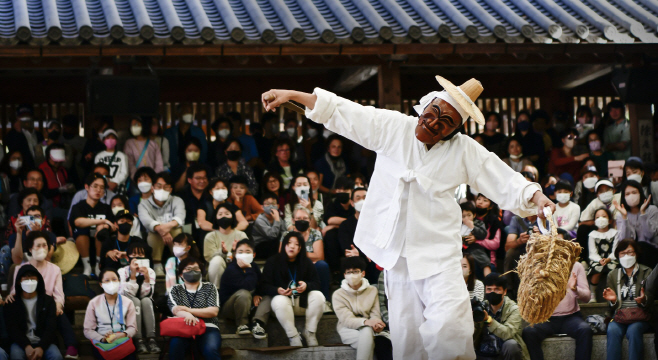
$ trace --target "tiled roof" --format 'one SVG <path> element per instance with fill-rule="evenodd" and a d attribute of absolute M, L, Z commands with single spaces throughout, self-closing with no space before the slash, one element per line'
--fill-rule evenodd
<path fill-rule="evenodd" d="M 653 0 L 0 0 L 0 45 L 13 45 L 23 43 L 34 45 L 59 44 L 63 45 L 94 44 L 151 44 L 294 43 L 436 43 L 440 42 L 459 43 L 471 42 L 542 43 L 653 43 L 658 42 L 658 0 Z"/>

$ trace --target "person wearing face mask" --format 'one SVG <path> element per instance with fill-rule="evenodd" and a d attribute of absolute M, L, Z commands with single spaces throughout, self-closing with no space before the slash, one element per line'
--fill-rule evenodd
<path fill-rule="evenodd" d="M 40 272 L 32 265 L 26 264 L 17 270 L 16 278 L 17 282 L 15 286 L 16 293 L 14 301 L 5 305 L 4 310 L 5 321 L 8 326 L 9 341 L 12 343 L 10 353 L 12 359 L 36 359 L 59 360 L 63 358 L 57 346 L 56 328 L 57 324 L 57 308 L 56 303 L 51 296 L 47 295 L 43 278 Z"/>
<path fill-rule="evenodd" d="M 641 263 L 652 268 L 658 263 L 658 209 L 655 205 L 651 204 L 651 195 L 647 198 L 644 194 L 641 184 L 634 180 L 629 180 L 623 183 L 620 193 L 622 194 L 621 203 L 614 201 L 612 202 L 617 210 L 616 221 L 620 238 L 631 238 L 637 241 L 642 251 L 643 257 L 639 259 Z"/>
<path fill-rule="evenodd" d="M 462 224 L 460 234 L 463 243 L 462 248 L 462 252 L 472 256 L 478 268 L 472 267 L 473 273 L 477 273 L 478 277 L 482 277 L 488 275 L 491 271 L 491 258 L 487 249 L 475 242 L 479 240 L 484 240 L 488 236 L 488 232 L 486 226 L 483 221 L 476 218 L 475 213 L 476 209 L 469 200 L 460 204 L 462 216 Z"/>
<path fill-rule="evenodd" d="M 3 144 L 7 147 L 8 153 L 19 152 L 24 155 L 25 166 L 31 168 L 36 166 L 34 154 L 35 145 L 42 141 L 43 141 L 43 136 L 40 132 L 26 131 L 27 128 L 33 129 L 33 122 L 34 114 L 33 107 L 28 104 L 22 104 L 17 108 L 16 115 L 16 119 L 11 128 L 3 138 Z M 32 135 L 37 135 L 36 140 Z"/>
<path fill-rule="evenodd" d="M 607 208 L 612 214 L 612 218 L 614 219 L 618 212 L 614 206 L 613 201 L 620 202 L 621 200 L 621 194 L 614 191 L 614 186 L 612 182 L 606 179 L 601 179 L 595 184 L 594 190 L 597 196 L 594 200 L 592 200 L 582 212 L 580 218 L 580 225 L 594 225 L 594 212 L 600 208 Z"/>
<path fill-rule="evenodd" d="M 590 282 L 591 297 L 590 302 L 596 302 L 596 289 L 602 275 L 605 275 L 616 268 L 618 263 L 615 250 L 619 241 L 619 234 L 615 227 L 615 223 L 612 221 L 611 214 L 607 209 L 601 208 L 595 212 L 595 222 L 596 230 L 591 231 L 588 238 L 588 249 L 589 269 L 587 274 Z"/>
<path fill-rule="evenodd" d="M 152 117 L 148 117 L 132 116 L 130 123 L 130 129 L 131 137 L 125 142 L 123 150 L 127 158 L 130 179 L 134 177 L 137 170 L 143 167 L 151 167 L 157 173 L 165 170 L 164 168 L 162 154 L 159 143 L 152 140 L 150 135 L 153 119 Z M 136 184 L 131 184 L 131 186 L 136 186 Z"/>
<path fill-rule="evenodd" d="M 500 209 L 498 205 L 483 194 L 481 193 L 477 195 L 475 202 L 475 219 L 483 222 L 487 230 L 487 234 L 483 240 L 476 239 L 474 244 L 478 245 L 486 251 L 490 259 L 488 267 L 483 267 L 482 272 L 488 274 L 496 269 L 497 253 L 500 247 L 502 230 L 502 225 L 500 219 Z"/>
<path fill-rule="evenodd" d="M 99 281 L 104 293 L 93 298 L 89 303 L 86 310 L 83 327 L 85 337 L 95 343 L 112 343 L 125 337 L 129 338 L 130 342 L 137 332 L 136 317 L 136 309 L 134 303 L 127 297 L 119 293 L 120 287 L 120 279 L 116 269 L 110 268 L 105 268 L 100 275 Z M 102 360 L 103 358 L 95 345 L 92 349 L 95 360 Z M 125 360 L 132 360 L 136 359 L 136 353 L 134 352 L 123 359 Z"/>
<path fill-rule="evenodd" d="M 589 151 L 590 157 L 594 162 L 596 167 L 599 171 L 598 176 L 607 176 L 608 172 L 608 161 L 614 160 L 614 156 L 610 152 L 604 151 L 599 133 L 595 131 L 591 131 L 586 135 L 587 145 Z"/>
<path fill-rule="evenodd" d="M 72 167 L 74 159 L 73 150 L 70 146 L 62 141 L 62 127 L 60 122 L 54 119 L 51 119 L 45 123 L 45 139 L 35 146 L 35 159 L 36 163 L 40 163 L 46 160 L 44 153 L 48 146 L 54 143 L 64 144 L 66 157 L 64 167 L 68 169 Z"/>
<path fill-rule="evenodd" d="M 40 231 L 33 231 L 28 234 L 25 244 L 25 247 L 30 257 L 27 263 L 20 265 L 15 269 L 13 285 L 10 292 L 10 296 L 6 300 L 8 303 L 19 299 L 16 295 L 19 291 L 18 287 L 20 283 L 20 270 L 24 267 L 29 266 L 35 268 L 41 275 L 45 294 L 52 297 L 55 301 L 57 329 L 62 335 L 67 350 L 66 355 L 77 355 L 78 351 L 77 349 L 78 345 L 75 333 L 67 317 L 64 313 L 65 295 L 63 289 L 62 276 L 60 268 L 48 260 L 48 256 L 49 248 L 52 248 L 49 241 L 51 234 Z"/>
<path fill-rule="evenodd" d="M 586 105 L 579 105 L 576 111 L 576 121 L 575 128 L 577 129 L 579 138 L 582 139 L 587 139 L 587 134 L 595 129 L 595 125 L 593 122 L 593 116 L 592 111 L 590 107 Z"/>
<path fill-rule="evenodd" d="M 64 145 L 55 142 L 46 149 L 46 161 L 40 164 L 38 168 L 41 170 L 45 177 L 45 186 L 42 192 L 46 197 L 52 200 L 54 208 L 54 214 L 66 211 L 60 206 L 60 202 L 65 208 L 69 203 L 69 199 L 75 191 L 75 186 L 69 180 L 67 171 L 63 165 L 66 159 Z"/>
<path fill-rule="evenodd" d="M 171 169 L 175 169 L 186 162 L 187 158 L 184 144 L 188 143 L 192 137 L 198 141 L 200 149 L 199 150 L 200 154 L 198 160 L 203 163 L 207 162 L 208 146 L 205 133 L 201 128 L 193 124 L 194 118 L 192 103 L 182 103 L 177 106 L 176 111 L 179 120 L 177 124 L 165 130 L 164 137 L 169 141 L 169 162 Z"/>
<path fill-rule="evenodd" d="M 654 292 L 645 291 L 645 285 L 652 272 L 651 268 L 641 264 L 636 260 L 642 253 L 635 240 L 629 239 L 620 240 L 614 254 L 619 259 L 620 267 L 607 275 L 607 287 L 603 293 L 603 297 L 608 303 L 608 309 L 605 316 L 613 317 L 613 321 L 608 324 L 607 331 L 606 359 L 613 360 L 622 360 L 622 343 L 624 337 L 628 338 L 628 347 L 627 354 L 629 359 L 643 359 L 644 347 L 643 335 L 651 329 L 649 322 L 652 304 L 654 303 Z M 636 317 L 628 317 L 628 321 L 619 321 L 621 316 L 634 310 Z"/>
<path fill-rule="evenodd" d="M 335 189 L 335 193 L 332 200 L 327 204 L 324 215 L 324 222 L 326 225 L 322 230 L 323 235 L 326 236 L 333 230 L 338 228 L 347 218 L 354 216 L 355 210 L 350 201 L 351 195 L 354 188 L 354 180 L 348 177 L 341 177 L 336 180 Z"/>
<path fill-rule="evenodd" d="M 464 253 L 461 262 L 464 281 L 466 282 L 467 289 L 469 292 L 469 297 L 471 300 L 474 296 L 480 301 L 484 301 L 484 292 L 485 288 L 483 282 L 476 278 L 475 271 L 475 261 L 474 256 L 468 253 Z"/>
<path fill-rule="evenodd" d="M 232 111 L 225 114 L 227 118 L 229 118 L 232 124 L 232 131 L 231 136 L 239 141 L 242 148 L 242 157 L 246 163 L 254 167 L 259 159 L 258 149 L 254 139 L 251 135 L 246 134 L 244 130 L 246 126 L 245 122 L 250 122 L 249 119 L 243 121 L 242 114 L 236 111 Z"/>
<path fill-rule="evenodd" d="M 305 167 L 312 170 L 314 163 L 324 156 L 325 146 L 324 139 L 322 135 L 324 128 L 322 125 L 311 121 L 307 121 L 304 127 L 305 131 L 304 137 L 302 144 L 305 155 L 307 153 Z"/>
<path fill-rule="evenodd" d="M 156 279 L 156 275 L 153 269 L 140 263 L 140 260 L 149 260 L 146 256 L 148 245 L 141 242 L 131 242 L 126 252 L 129 264 L 117 270 L 120 280 L 120 284 L 119 293 L 132 301 L 136 310 L 136 319 L 137 331 L 134 337 L 136 341 L 135 347 L 138 354 L 160 354 L 160 348 L 155 340 L 156 332 L 156 320 L 154 312 L 154 307 L 153 294 L 155 289 Z"/>
<path fill-rule="evenodd" d="M 203 249 L 203 240 L 208 233 L 217 229 L 216 222 L 216 217 L 217 211 L 220 205 L 226 205 L 235 215 L 237 222 L 235 229 L 242 231 L 246 230 L 249 224 L 242 212 L 242 210 L 227 200 L 229 195 L 229 191 L 227 185 L 228 183 L 219 178 L 213 178 L 209 183 L 205 191 L 208 196 L 208 200 L 201 204 L 197 211 L 197 215 L 196 220 L 199 225 L 198 237 L 194 237 L 200 249 Z"/>
<path fill-rule="evenodd" d="M 205 164 L 200 159 L 201 143 L 195 138 L 190 138 L 183 146 L 185 150 L 185 161 L 180 163 L 172 168 L 171 175 L 173 180 L 175 181 L 174 186 L 174 190 L 177 192 L 182 191 L 187 184 L 187 170 L 192 166 L 198 164 Z"/>
<path fill-rule="evenodd" d="M 524 157 L 523 150 L 520 141 L 516 138 L 510 138 L 507 142 L 507 151 L 508 157 L 503 159 L 503 163 L 504 162 L 517 172 L 521 172 L 526 165 L 532 165 L 532 162 L 528 159 Z"/>
<path fill-rule="evenodd" d="M 361 257 L 352 257 L 344 258 L 341 264 L 341 268 L 344 278 L 341 283 L 341 287 L 332 294 L 332 302 L 338 321 L 336 329 L 343 343 L 349 345 L 356 350 L 356 360 L 372 360 L 375 354 L 378 360 L 392 359 L 392 351 L 387 326 L 381 319 L 377 288 L 369 283 L 365 277 L 366 273 L 366 263 Z M 387 348 L 388 352 L 384 352 L 382 348 Z"/>
<path fill-rule="evenodd" d="M 569 173 L 575 178 L 580 178 L 580 173 L 579 175 L 583 160 L 589 157 L 589 153 L 585 153 L 578 155 L 572 154 L 578 137 L 578 133 L 576 129 L 568 129 L 570 130 L 563 131 L 560 136 L 562 140 L 563 146 L 560 148 L 556 148 L 552 149 L 548 168 L 549 172 L 555 174 Z"/>
<path fill-rule="evenodd" d="M 108 185 L 110 190 L 117 192 L 121 192 L 124 190 L 121 190 L 129 176 L 129 165 L 127 157 L 125 153 L 118 150 L 117 143 L 118 136 L 115 130 L 111 129 L 108 129 L 103 132 L 101 139 L 105 145 L 106 150 L 98 153 L 95 158 L 95 162 L 107 164 L 110 169 L 110 173 L 108 179 Z"/>
<path fill-rule="evenodd" d="M 257 323 L 249 324 L 249 314 L 252 306 L 259 306 L 262 298 L 258 293 L 262 275 L 258 266 L 253 263 L 254 257 L 254 243 L 248 239 L 242 239 L 236 244 L 235 251 L 235 260 L 229 263 L 221 279 L 221 285 L 219 289 L 219 293 L 222 317 L 234 320 L 237 327 L 237 335 L 244 335 L 253 334 L 251 329 L 256 328 Z M 264 329 L 260 323 L 261 327 L 253 335 L 257 338 L 265 338 L 264 333 Z"/>
<path fill-rule="evenodd" d="M 294 176 L 304 173 L 300 163 L 295 159 L 292 152 L 294 148 L 294 143 L 289 139 L 285 138 L 275 139 L 272 149 L 273 155 L 265 170 L 265 174 L 270 173 L 276 173 L 281 175 L 283 181 L 282 185 L 284 188 L 288 188 L 292 182 Z"/>
<path fill-rule="evenodd" d="M 138 217 L 136 212 L 130 211 L 129 201 L 125 196 L 121 195 L 115 195 L 110 199 L 110 204 L 112 212 L 115 216 L 115 220 L 118 213 L 124 210 L 129 210 L 132 215 L 133 213 L 133 225 L 129 234 L 135 237 L 142 238 L 142 230 L 144 230 Z"/>
<path fill-rule="evenodd" d="M 505 145 L 508 138 L 501 132 L 499 132 L 503 119 L 499 113 L 495 112 L 490 112 L 484 115 L 486 123 L 485 121 L 484 131 L 479 134 L 482 138 L 484 147 L 489 151 L 494 153 L 502 158 L 505 152 Z"/>
<path fill-rule="evenodd" d="M 593 200 L 596 198 L 595 186 L 599 179 L 598 175 L 597 168 L 591 164 L 593 162 L 586 159 L 585 164 L 581 170 L 581 179 L 576 183 L 573 194 L 573 202 L 579 205 L 583 209 Z"/>
<path fill-rule="evenodd" d="M 522 338 L 522 319 L 517 304 L 507 296 L 507 283 L 505 277 L 497 273 L 491 273 L 484 279 L 485 291 L 485 321 L 475 324 L 475 333 L 473 337 L 477 359 L 529 360 L 530 358 L 527 347 Z"/>
<path fill-rule="evenodd" d="M 255 251 L 258 255 L 260 259 L 266 259 L 278 252 L 279 240 L 286 229 L 285 222 L 281 219 L 278 208 L 278 196 L 267 191 L 262 198 L 264 212 L 258 216 L 253 225 L 252 231 L 252 235 L 255 245 Z"/>
<path fill-rule="evenodd" d="M 215 134 L 215 140 L 209 144 L 209 150 L 208 165 L 214 170 L 226 161 L 226 148 L 228 145 L 229 141 L 234 140 L 231 135 L 233 131 L 233 124 L 226 116 L 220 116 L 212 123 L 211 128 Z"/>
<path fill-rule="evenodd" d="M 553 216 L 556 224 L 559 228 L 569 232 L 572 237 L 574 237 L 580 216 L 580 208 L 578 205 L 571 201 L 572 190 L 573 188 L 570 182 L 561 179 L 556 185 L 555 190 L 556 198 L 558 205 Z"/>
<path fill-rule="evenodd" d="M 647 197 L 651 194 L 648 179 L 645 180 L 645 167 L 643 163 L 640 158 L 636 157 L 630 157 L 624 164 L 624 174 L 621 180 L 621 183 L 616 187 L 621 188 L 624 184 L 624 183 L 630 180 L 636 181 L 638 183 L 642 186 L 643 194 Z"/>
<path fill-rule="evenodd" d="M 307 209 L 311 212 L 312 216 L 310 220 L 310 227 L 316 229 L 322 229 L 325 224 L 323 223 L 324 207 L 322 203 L 314 199 L 311 194 L 311 188 L 310 179 L 305 175 L 301 174 L 294 176 L 290 184 L 289 194 L 289 201 L 284 207 L 285 216 L 284 216 L 286 228 L 290 231 L 293 227 L 293 222 L 292 217 L 293 210 L 299 207 L 303 207 Z"/>
<path fill-rule="evenodd" d="M 129 210 L 121 209 L 114 214 L 115 218 L 115 225 L 117 229 L 116 234 L 105 240 L 102 245 L 101 254 L 103 260 L 102 264 L 102 268 L 109 267 L 116 269 L 129 265 L 129 254 L 128 249 L 133 243 L 138 243 L 146 249 L 146 256 L 150 261 L 152 258 L 152 250 L 148 244 L 141 237 L 141 233 L 137 236 L 133 235 L 136 223 L 139 230 L 139 221 Z"/>
<path fill-rule="evenodd" d="M 0 179 L 2 182 L 3 198 L 5 197 L 8 199 L 11 193 L 16 193 L 22 189 L 21 180 L 24 176 L 27 169 L 23 165 L 23 155 L 19 152 L 15 151 L 5 155 L 0 163 Z"/>
<path fill-rule="evenodd" d="M 19 265 L 29 258 L 27 255 L 27 250 L 29 247 L 26 242 L 27 236 L 33 231 L 41 231 L 48 235 L 47 239 L 50 246 L 46 258 L 49 262 L 57 245 L 66 241 L 66 237 L 57 237 L 51 230 L 49 220 L 43 215 L 43 211 L 39 206 L 33 205 L 25 211 L 27 216 L 33 217 L 33 222 L 29 222 L 19 219 L 14 225 L 16 232 L 7 238 L 8 244 L 11 249 L 11 258 L 14 264 Z"/>
<path fill-rule="evenodd" d="M 165 265 L 166 276 L 165 281 L 166 291 L 165 295 L 168 295 L 172 287 L 177 284 L 183 284 L 183 281 L 177 274 L 180 262 L 189 257 L 200 258 L 199 250 L 192 237 L 190 234 L 182 233 L 173 238 L 173 243 L 172 252 L 173 256 L 168 259 Z M 166 298 L 164 302 L 166 305 Z"/>
<path fill-rule="evenodd" d="M 237 222 L 235 215 L 227 205 L 219 205 L 216 212 L 215 229 L 207 234 L 204 239 L 203 246 L 203 255 L 208 264 L 208 280 L 220 289 L 220 284 L 221 278 L 228 263 L 232 261 L 233 256 L 237 242 L 248 237 L 244 232 L 235 229 Z"/>
<path fill-rule="evenodd" d="M 545 158 L 546 154 L 544 141 L 541 135 L 535 133 L 532 127 L 530 116 L 530 114 L 527 110 L 523 110 L 518 113 L 515 126 L 515 132 L 514 137 L 519 140 L 525 157 L 531 161 L 535 166 L 540 167 L 545 163 Z"/>
<path fill-rule="evenodd" d="M 220 359 L 221 341 L 218 318 L 220 305 L 217 288 L 211 283 L 202 281 L 205 269 L 202 261 L 192 257 L 187 257 L 179 263 L 178 275 L 185 283 L 173 285 L 168 298 L 168 306 L 175 317 L 184 318 L 185 324 L 192 326 L 197 324 L 201 321 L 205 322 L 206 329 L 204 334 L 191 338 L 171 337 L 169 349 L 169 355 L 171 359 L 184 359 L 190 346 L 195 345 L 197 349 L 204 359 Z"/>
<path fill-rule="evenodd" d="M 131 212 L 136 213 L 138 212 L 138 207 L 141 202 L 146 200 L 153 195 L 153 184 L 156 173 L 152 168 L 148 167 L 142 167 L 135 172 L 135 176 L 132 178 L 134 186 L 138 189 L 138 193 L 129 197 L 129 208 Z"/>
<path fill-rule="evenodd" d="M 171 176 L 166 172 L 162 172 L 155 175 L 153 186 L 153 195 L 145 201 L 141 202 L 138 207 L 138 213 L 139 219 L 142 224 L 148 231 L 147 242 L 153 250 L 154 269 L 158 277 L 165 276 L 162 264 L 162 257 L 165 246 L 171 247 L 173 238 L 182 232 L 183 227 L 186 214 L 186 209 L 184 201 L 178 196 L 171 195 L 173 189 Z"/>
<path fill-rule="evenodd" d="M 243 150 L 242 146 L 238 140 L 234 139 L 228 142 L 225 152 L 226 156 L 226 162 L 222 163 L 216 170 L 216 176 L 223 179 L 229 179 L 235 176 L 242 176 L 246 178 L 248 182 L 248 188 L 251 194 L 258 194 L 258 183 L 254 175 L 253 169 L 247 165 L 246 161 L 242 158 Z"/>

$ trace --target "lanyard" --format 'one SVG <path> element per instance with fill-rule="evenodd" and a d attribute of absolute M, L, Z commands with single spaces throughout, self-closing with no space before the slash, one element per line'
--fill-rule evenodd
<path fill-rule="evenodd" d="M 196 297 L 199 291 L 201 286 L 199 286 L 194 294 L 190 300 L 190 295 L 189 291 L 186 290 L 186 294 L 190 308 L 194 308 L 194 305 Z"/>
<path fill-rule="evenodd" d="M 121 319 L 123 315 L 122 306 L 121 296 L 119 295 L 111 312 L 110 309 L 109 304 L 106 297 L 105 299 L 106 305 L 110 319 L 110 326 L 112 330 L 113 333 L 114 331 L 113 320 L 114 314 L 118 305 L 120 309 L 120 315 L 119 324 L 121 325 L 121 329 L 125 331 L 125 328 L 123 324 L 123 320 Z"/>
<path fill-rule="evenodd" d="M 290 271 L 290 269 L 288 269 L 289 274 L 291 279 L 296 286 L 296 270 L 295 268 L 295 273 L 293 277 L 293 275 Z"/>

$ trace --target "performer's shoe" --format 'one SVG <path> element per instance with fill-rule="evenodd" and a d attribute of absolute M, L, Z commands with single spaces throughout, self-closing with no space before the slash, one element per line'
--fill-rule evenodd
<path fill-rule="evenodd" d="M 319 345 L 316 337 L 315 332 L 311 332 L 305 329 L 303 333 L 303 335 L 307 343 L 308 347 L 315 347 Z"/>
<path fill-rule="evenodd" d="M 297 346 L 301 347 L 303 346 L 302 341 L 300 334 L 298 334 L 293 337 L 289 337 L 290 345 L 291 346 Z"/>

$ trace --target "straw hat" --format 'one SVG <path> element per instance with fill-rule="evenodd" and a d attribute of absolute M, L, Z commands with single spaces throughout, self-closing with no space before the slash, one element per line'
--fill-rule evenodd
<path fill-rule="evenodd" d="M 79 253 L 76 246 L 74 242 L 70 241 L 66 241 L 65 243 L 59 244 L 58 243 L 56 251 L 53 254 L 51 258 L 51 262 L 60 267 L 62 274 L 63 275 L 71 271 L 75 266 L 78 261 L 79 257 Z"/>
<path fill-rule="evenodd" d="M 436 79 L 443 88 L 455 99 L 465 112 L 479 124 L 481 125 L 485 125 L 485 120 L 483 114 L 474 102 L 479 97 L 483 90 L 481 83 L 477 80 L 473 78 L 467 81 L 459 87 L 456 86 L 446 79 L 437 75 Z"/>

